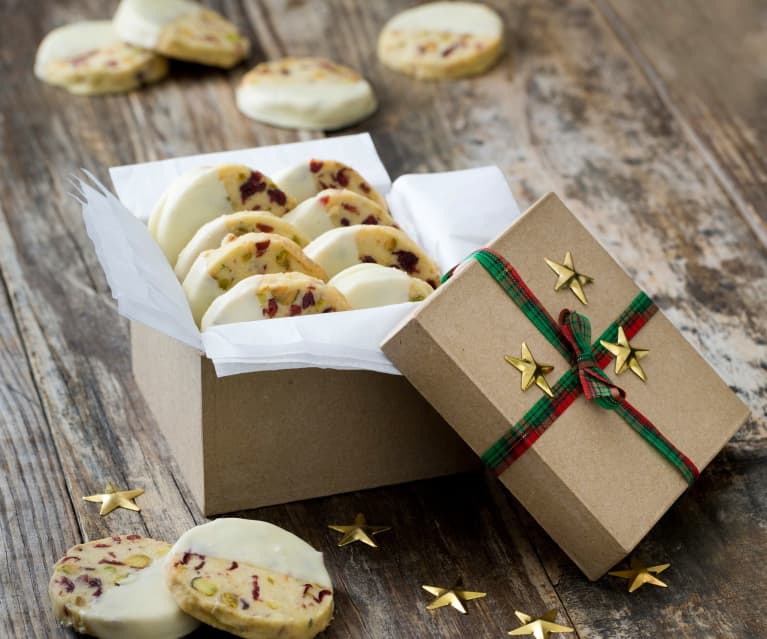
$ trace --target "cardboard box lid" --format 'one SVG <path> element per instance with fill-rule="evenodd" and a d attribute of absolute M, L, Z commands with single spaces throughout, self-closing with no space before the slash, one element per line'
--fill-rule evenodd
<path fill-rule="evenodd" d="M 631 551 L 688 485 L 676 468 L 614 413 L 579 396 L 528 451 L 499 476 L 507 487 L 590 578 L 596 578 Z M 571 367 L 478 262 L 471 260 L 414 312 L 381 346 L 386 354 L 478 454 L 484 454 L 543 394 L 536 385 L 522 393 L 519 372 L 503 359 L 508 354 L 519 356 L 521 343 L 525 340 L 537 361 L 555 365 L 547 378 L 551 385 Z M 624 271 L 554 194 L 548 194 L 536 203 L 489 246 L 511 263 L 555 319 L 564 307 L 589 316 L 593 342 L 640 291 Z M 660 311 L 630 340 L 633 346 L 651 350 L 641 362 L 648 379 L 643 383 L 631 370 L 616 376 L 612 359 L 604 370 L 611 380 L 626 391 L 628 399 L 702 470 L 748 417 L 748 409 Z M 583 305 L 569 289 L 554 291 L 557 275 L 545 264 L 544 257 L 560 262 L 569 250 L 578 270 L 595 278 L 585 289 L 589 305 Z"/>

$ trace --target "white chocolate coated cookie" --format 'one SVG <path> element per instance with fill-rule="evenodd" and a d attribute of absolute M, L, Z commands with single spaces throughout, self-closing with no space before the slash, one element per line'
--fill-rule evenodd
<path fill-rule="evenodd" d="M 178 177 L 168 188 L 159 201 L 151 215 L 148 224 L 149 230 L 160 246 L 171 264 L 175 265 L 179 254 L 202 225 L 224 214 L 246 210 L 264 210 L 280 217 L 295 205 L 295 201 L 287 195 L 267 176 L 244 165 L 222 165 L 194 169 Z"/>
<path fill-rule="evenodd" d="M 198 624 L 197 620 L 185 614 L 176 604 L 165 583 L 163 567 L 170 544 L 135 535 L 119 535 L 73 546 L 56 564 L 48 587 L 55 615 L 63 625 L 80 632 L 104 639 L 131 639 L 138 637 L 149 639 L 175 639 L 191 632 Z"/>
<path fill-rule="evenodd" d="M 354 169 L 340 162 L 332 160 L 310 159 L 285 170 L 275 175 L 274 180 L 281 188 L 299 203 L 326 189 L 345 189 L 353 191 L 372 200 L 382 208 L 388 211 L 385 199 Z"/>
<path fill-rule="evenodd" d="M 291 223 L 313 239 L 334 228 L 364 224 L 392 226 L 397 226 L 391 215 L 372 200 L 348 189 L 327 189 L 302 202 L 285 215 L 283 219 Z"/>
<path fill-rule="evenodd" d="M 355 265 L 345 269 L 336 275 L 330 280 L 329 285 L 338 289 L 348 301 L 352 308 L 359 309 L 409 302 L 421 301 L 433 292 L 433 288 L 423 280 L 411 276 L 400 269 L 369 263 Z"/>
<path fill-rule="evenodd" d="M 224 68 L 232 67 L 248 55 L 249 41 L 240 34 L 234 25 L 217 13 L 189 0 L 122 0 L 113 20 L 117 32 L 124 41 L 155 51 L 169 57 Z"/>
<path fill-rule="evenodd" d="M 345 269 L 360 263 L 372 263 L 397 268 L 428 283 L 434 288 L 438 286 L 440 275 L 438 266 L 421 248 L 402 231 L 393 227 L 360 225 L 334 229 L 325 233 L 310 243 L 304 250 L 307 256 L 320 265 L 331 278 Z"/>
<path fill-rule="evenodd" d="M 201 320 L 201 330 L 205 330 L 210 326 L 223 324 L 342 311 L 352 309 L 345 298 L 337 289 L 320 280 L 298 272 L 249 276 L 242 280 L 225 293 L 213 301 Z"/>
<path fill-rule="evenodd" d="M 175 271 L 178 278 L 183 281 L 194 261 L 202 252 L 220 247 L 223 241 L 231 236 L 238 237 L 250 232 L 274 233 L 290 239 L 300 246 L 306 246 L 311 239 L 284 218 L 280 218 L 264 211 L 242 211 L 221 216 L 201 226 L 180 254 L 176 262 Z"/>
<path fill-rule="evenodd" d="M 249 276 L 296 271 L 327 281 L 327 277 L 323 269 L 316 263 L 307 257 L 298 245 L 291 240 L 275 234 L 263 233 L 248 233 L 223 244 L 220 248 L 202 253 L 194 262 L 182 285 L 190 305 L 195 322 L 199 325 L 202 317 L 214 299 L 223 294 L 239 282 Z"/>
<path fill-rule="evenodd" d="M 321 554 L 295 535 L 266 522 L 231 518 L 223 518 L 194 528 L 182 535 L 171 550 L 166 568 L 167 583 L 179 606 L 193 616 L 210 625 L 247 639 L 312 639 L 329 625 L 333 612 L 333 588 Z"/>
<path fill-rule="evenodd" d="M 400 72 L 419 78 L 437 79 L 462 77 L 482 73 L 495 63 L 502 53 L 504 29 L 501 19 L 493 10 L 479 3 L 467 2 L 434 2 L 417 6 L 395 15 L 384 27 L 378 39 L 378 57 L 385 65 Z"/>
<path fill-rule="evenodd" d="M 60 86 L 75 94 L 90 95 L 128 91 L 166 76 L 168 67 L 166 60 L 152 52 L 121 42 L 110 21 L 83 21 L 53 29 L 41 42 L 36 55 L 34 71 L 38 78 L 50 84 Z"/>
<path fill-rule="evenodd" d="M 243 77 L 236 91 L 237 106 L 243 114 L 255 120 L 286 128 L 317 130 L 334 130 L 353 124 L 367 117 L 377 109 L 377 102 L 370 84 L 352 69 L 321 58 L 305 58 L 289 57 L 284 59 L 260 63 Z"/>

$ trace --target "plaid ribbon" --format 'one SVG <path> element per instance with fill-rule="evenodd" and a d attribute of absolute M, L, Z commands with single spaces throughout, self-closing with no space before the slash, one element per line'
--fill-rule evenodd
<path fill-rule="evenodd" d="M 478 261 L 503 289 L 535 326 L 572 366 L 552 387 L 553 397 L 542 396 L 524 416 L 484 453 L 482 459 L 498 476 L 534 444 L 543 433 L 575 400 L 581 394 L 601 407 L 615 412 L 679 471 L 690 485 L 700 473 L 694 463 L 671 443 L 645 416 L 627 401 L 625 392 L 611 381 L 602 370 L 611 360 L 612 355 L 600 344 L 601 340 L 616 342 L 619 325 L 623 327 L 628 340 L 635 336 L 657 311 L 657 307 L 644 292 L 640 292 L 629 305 L 595 342 L 591 344 L 591 326 L 587 317 L 574 311 L 563 310 L 557 321 L 553 319 L 516 271 L 502 256 L 490 249 L 480 249 L 466 258 Z M 443 282 L 453 276 L 456 266 L 442 277 Z"/>

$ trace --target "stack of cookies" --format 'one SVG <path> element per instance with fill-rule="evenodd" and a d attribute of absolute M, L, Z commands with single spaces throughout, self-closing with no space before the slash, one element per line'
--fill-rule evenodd
<path fill-rule="evenodd" d="M 332 312 L 422 300 L 439 285 L 440 271 L 435 262 L 395 223 L 381 194 L 353 168 L 335 160 L 309 159 L 272 177 L 243 165 L 226 165 L 197 168 L 180 176 L 166 189 L 151 214 L 147 227 L 180 279 L 196 323 L 202 330 L 220 324 Z"/>

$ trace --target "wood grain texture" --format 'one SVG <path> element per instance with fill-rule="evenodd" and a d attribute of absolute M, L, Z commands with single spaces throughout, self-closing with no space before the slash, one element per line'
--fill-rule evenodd
<path fill-rule="evenodd" d="M 499 164 L 523 207 L 548 190 L 557 191 L 752 408 L 755 416 L 638 548 L 638 556 L 649 561 L 671 561 L 668 590 L 646 588 L 629 597 L 623 582 L 609 578 L 589 584 L 493 478 L 472 474 L 246 512 L 290 529 L 326 553 L 338 591 L 338 613 L 326 637 L 493 637 L 515 627 L 514 608 L 533 613 L 557 606 L 561 622 L 575 624 L 578 637 L 743 637 L 767 635 L 767 603 L 763 597 L 761 568 L 767 559 L 767 353 L 767 259 L 753 228 L 767 193 L 754 151 L 761 95 L 745 93 L 723 111 L 703 89 L 704 69 L 668 35 L 667 13 L 585 1 L 527 0 L 494 3 L 508 24 L 508 52 L 498 66 L 484 77 L 452 83 L 420 83 L 386 70 L 375 60 L 374 41 L 385 20 L 408 2 L 227 1 L 208 3 L 238 23 L 253 41 L 250 63 L 286 54 L 324 54 L 362 70 L 377 90 L 382 108 L 353 131 L 370 129 L 390 174 Z M 247 66 L 226 73 L 173 62 L 170 80 L 127 96 L 81 99 L 37 82 L 30 72 L 35 46 L 49 29 L 78 18 L 108 17 L 115 5 L 95 0 L 56 2 L 5 1 L 0 10 L 8 37 L 0 46 L 0 68 L 10 90 L 0 91 L 0 341 L 0 532 L 5 561 L 0 571 L 0 629 L 9 637 L 70 636 L 53 625 L 45 594 L 50 563 L 69 545 L 112 532 L 139 532 L 171 540 L 194 522 L 201 521 L 129 372 L 127 325 L 119 317 L 69 191 L 68 176 L 84 166 L 106 182 L 108 166 L 189 154 L 305 139 L 317 135 L 276 129 L 249 121 L 237 113 L 232 88 Z M 464 617 L 451 610 L 427 611 L 423 583 L 447 585 L 460 573 L 468 588 L 489 591 Z M 121 511 L 102 519 L 82 495 L 100 491 L 106 480 L 147 489 L 140 514 Z M 373 522 L 392 525 L 377 551 L 357 545 L 339 549 L 327 524 L 349 521 L 360 510 Z M 689 81 L 707 110 L 698 120 L 674 97 L 660 95 L 647 64 Z M 740 60 L 737 46 L 717 40 L 716 21 L 687 7 L 677 28 L 694 38 Z M 733 36 L 759 31 L 759 4 L 738 0 L 739 16 L 728 24 Z M 746 76 L 757 78 L 759 65 L 749 62 Z M 195 636 L 220 636 L 204 629 Z"/>

